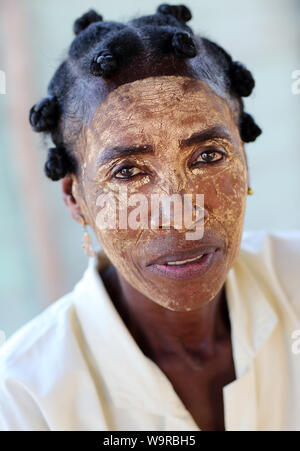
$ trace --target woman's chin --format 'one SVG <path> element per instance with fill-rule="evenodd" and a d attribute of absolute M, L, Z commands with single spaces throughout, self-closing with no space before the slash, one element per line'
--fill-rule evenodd
<path fill-rule="evenodd" d="M 178 312 L 183 312 L 194 311 L 199 309 L 214 299 L 223 286 L 223 279 L 219 279 L 218 283 L 210 284 L 203 284 L 199 283 L 197 289 L 191 289 L 191 285 L 189 288 L 185 282 L 185 286 L 180 288 L 175 286 L 166 288 L 167 287 L 157 286 L 155 292 L 148 293 L 148 297 L 157 304 L 167 309 Z"/>
<path fill-rule="evenodd" d="M 176 271 L 176 267 L 166 274 L 163 274 L 163 268 L 147 270 L 147 279 L 152 281 L 146 290 L 143 290 L 148 298 L 154 302 L 170 310 L 183 312 L 197 310 L 207 303 L 214 299 L 222 287 L 226 278 L 226 263 L 220 255 L 207 269 L 204 273 L 196 274 L 188 276 L 180 277 L 181 273 Z"/>

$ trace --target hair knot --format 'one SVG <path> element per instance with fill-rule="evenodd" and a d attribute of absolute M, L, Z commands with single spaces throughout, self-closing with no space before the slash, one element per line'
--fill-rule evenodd
<path fill-rule="evenodd" d="M 184 22 L 188 22 L 192 17 L 191 11 L 184 5 L 178 5 L 160 4 L 155 12 L 163 14 L 168 14 L 173 16 L 179 21 Z"/>
<path fill-rule="evenodd" d="M 173 37 L 172 40 L 172 45 L 176 56 L 181 57 L 187 57 L 192 58 L 196 56 L 197 52 L 195 44 L 193 39 L 188 33 L 184 32 L 176 32 Z"/>
<path fill-rule="evenodd" d="M 258 136 L 261 135 L 262 131 L 260 127 L 256 124 L 253 118 L 250 114 L 244 112 L 241 114 L 240 127 L 240 131 L 241 139 L 245 142 L 251 142 L 255 141 Z"/>
<path fill-rule="evenodd" d="M 92 60 L 90 67 L 90 73 L 95 76 L 102 76 L 105 78 L 109 77 L 116 69 L 117 67 L 117 63 L 115 57 L 108 51 L 103 51 L 97 54 L 96 54 Z"/>
<path fill-rule="evenodd" d="M 59 113 L 59 109 L 57 100 L 55 96 L 47 96 L 41 100 L 30 109 L 29 116 L 29 120 L 32 127 L 34 131 L 39 132 L 45 131 L 49 131 L 56 127 L 58 119 Z"/>
<path fill-rule="evenodd" d="M 88 11 L 75 21 L 73 27 L 74 34 L 77 35 L 85 29 L 92 23 L 102 21 L 103 17 L 96 12 L 95 10 L 91 9 Z"/>
<path fill-rule="evenodd" d="M 250 95 L 255 85 L 254 79 L 251 73 L 242 63 L 236 61 L 232 63 L 230 72 L 231 84 L 236 93 L 241 96 L 246 97 Z"/>
<path fill-rule="evenodd" d="M 76 168 L 75 165 L 75 160 L 69 155 L 64 147 L 60 146 L 48 149 L 48 157 L 44 167 L 45 175 L 51 179 L 51 180 L 56 181 L 64 177 L 67 173 L 74 172 Z"/>

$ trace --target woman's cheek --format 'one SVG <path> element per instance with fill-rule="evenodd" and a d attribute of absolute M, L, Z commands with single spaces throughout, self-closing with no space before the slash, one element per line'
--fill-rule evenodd
<path fill-rule="evenodd" d="M 149 237 L 149 230 L 150 212 L 146 206 L 146 217 L 138 217 L 140 223 L 135 230 L 128 225 L 128 219 L 139 204 L 130 205 L 129 199 L 138 193 L 143 194 L 148 207 L 151 199 L 150 187 L 145 179 L 141 179 L 140 183 L 117 183 L 91 187 L 86 191 L 90 194 L 87 205 L 92 206 L 92 213 L 94 223 L 93 227 L 97 237 L 104 250 L 113 260 L 117 259 L 120 266 L 121 261 L 125 266 L 125 261 L 130 255 L 134 255 L 136 245 L 140 238 L 145 239 Z M 209 219 L 206 225 L 211 230 L 220 230 L 227 244 L 229 262 L 235 258 L 240 242 L 243 224 L 247 190 L 247 172 L 244 166 L 237 163 L 233 166 L 210 175 L 203 173 L 189 186 L 193 186 L 193 193 L 199 193 L 204 195 L 204 204 L 209 213 Z"/>
<path fill-rule="evenodd" d="M 148 228 L 149 220 L 149 196 L 146 189 L 141 188 L 146 185 L 146 181 L 140 180 L 139 182 L 129 183 L 116 183 L 101 190 L 94 202 L 95 208 L 93 215 L 95 219 L 95 228 L 106 234 L 117 234 L 118 240 L 134 240 L 137 232 Z"/>
<path fill-rule="evenodd" d="M 204 194 L 204 203 L 205 207 L 208 212 L 208 218 L 204 228 L 204 236 L 205 234 L 205 228 L 211 230 L 217 230 L 222 236 L 226 245 L 226 266 L 229 268 L 237 256 L 240 245 L 244 221 L 247 193 L 247 171 L 242 161 L 238 160 L 226 168 L 217 169 L 208 175 L 202 169 L 198 176 L 199 181 L 196 184 L 196 189 L 198 193 Z"/>
<path fill-rule="evenodd" d="M 99 187 L 94 191 L 94 195 L 90 197 L 88 201 L 90 206 L 93 206 L 91 213 L 93 221 L 93 228 L 96 236 L 100 244 L 113 263 L 119 268 L 126 268 L 130 267 L 130 256 L 134 254 L 135 244 L 142 231 L 141 227 L 134 229 L 128 226 L 128 218 L 136 206 L 132 205 L 128 205 L 130 196 L 137 193 L 137 189 L 129 188 L 124 189 L 127 184 L 116 184 L 104 185 Z"/>
<path fill-rule="evenodd" d="M 220 192 L 217 212 L 218 210 L 218 217 L 223 218 L 223 222 L 227 225 L 227 228 L 232 228 L 233 231 L 243 218 L 245 209 L 246 191 L 246 186 L 242 179 L 238 178 L 234 173 L 230 173 L 222 176 L 221 180 L 216 180 L 216 189 Z"/>
<path fill-rule="evenodd" d="M 225 230 L 225 234 L 227 238 L 227 263 L 229 268 L 232 265 L 237 256 L 239 251 L 243 228 L 247 194 L 247 173 L 243 170 L 238 172 L 234 169 L 220 175 L 215 181 L 217 188 L 216 188 L 220 194 L 218 197 L 218 204 L 219 204 L 214 213 L 218 222 L 222 223 Z"/>

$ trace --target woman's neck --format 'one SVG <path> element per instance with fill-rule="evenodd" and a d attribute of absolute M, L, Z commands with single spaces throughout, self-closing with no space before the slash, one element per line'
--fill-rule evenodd
<path fill-rule="evenodd" d="M 145 355 L 155 361 L 160 361 L 164 359 L 180 358 L 193 365 L 201 365 L 213 358 L 216 352 L 216 345 L 228 339 L 230 335 L 230 323 L 228 314 L 225 289 L 224 285 L 215 298 L 210 301 L 197 310 L 186 312 L 177 312 L 166 309 L 145 296 L 133 288 L 118 272 L 112 263 L 101 275 L 106 288 L 114 304 L 126 326 Z"/>

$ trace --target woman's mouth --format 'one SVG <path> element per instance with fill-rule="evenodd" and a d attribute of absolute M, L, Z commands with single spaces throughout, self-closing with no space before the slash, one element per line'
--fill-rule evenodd
<path fill-rule="evenodd" d="M 216 249 L 213 251 L 209 252 L 197 255 L 197 256 L 192 258 L 181 260 L 177 259 L 172 261 L 168 261 L 164 263 L 158 263 L 149 265 L 147 268 L 152 271 L 158 274 L 168 278 L 175 279 L 190 279 L 196 277 L 205 273 L 215 261 L 220 252 L 220 249 Z"/>
<path fill-rule="evenodd" d="M 193 258 L 180 261 L 176 261 L 172 262 L 172 261 L 165 263 L 168 265 L 181 265 L 198 260 L 204 256 L 204 255 L 208 255 L 206 254 L 202 254 L 197 257 Z"/>

